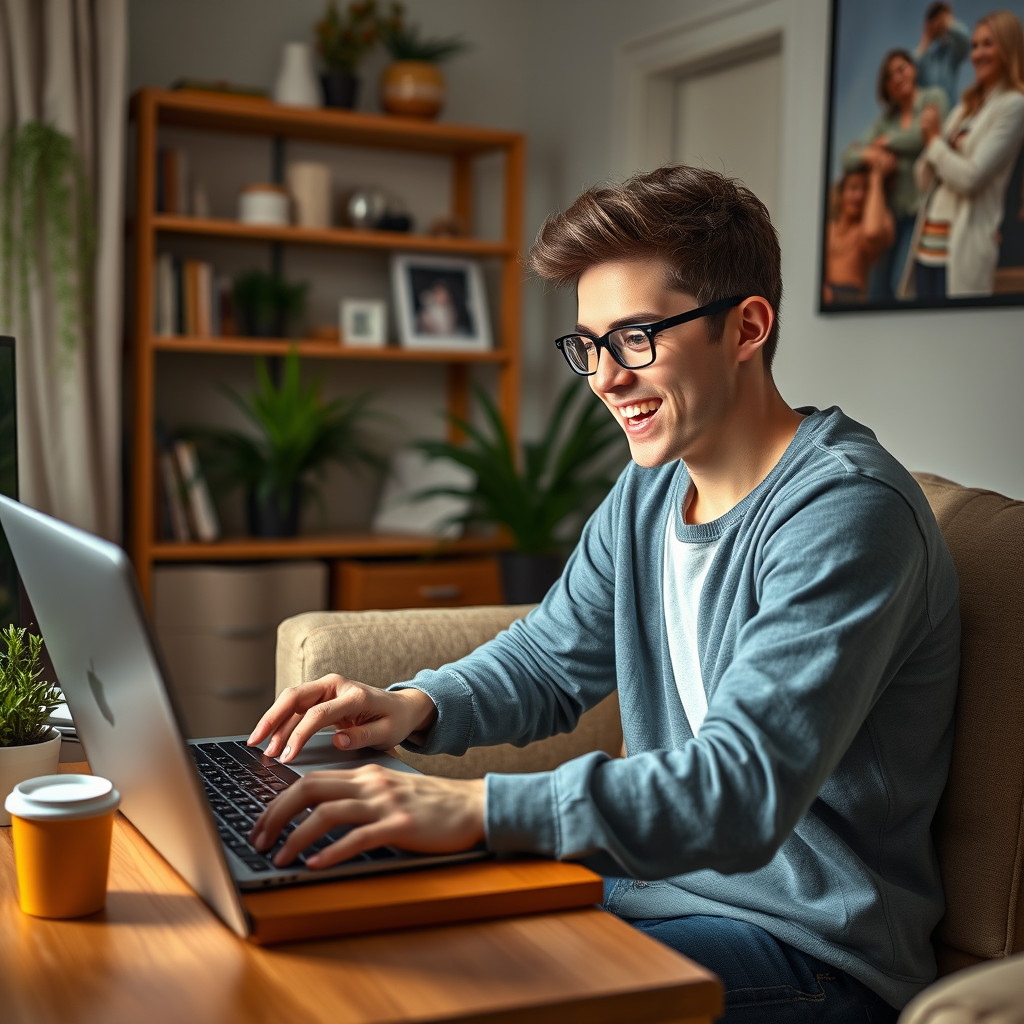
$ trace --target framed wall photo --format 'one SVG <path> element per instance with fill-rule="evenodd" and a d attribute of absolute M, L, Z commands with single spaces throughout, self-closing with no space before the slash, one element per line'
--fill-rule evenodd
<path fill-rule="evenodd" d="M 819 306 L 820 312 L 1024 305 L 1024 78 L 1024 39 L 1024 0 L 992 5 L 988 0 L 894 3 L 889 0 L 832 0 L 831 73 L 824 174 Z"/>
<path fill-rule="evenodd" d="M 361 299 L 342 299 L 340 303 L 340 319 L 341 341 L 345 346 L 373 348 L 384 347 L 387 341 L 387 304 L 384 300 Z"/>
<path fill-rule="evenodd" d="M 419 349 L 473 351 L 486 350 L 491 347 L 490 323 L 480 264 L 470 259 L 401 253 L 393 255 L 391 264 L 393 293 L 400 344 L 406 348 Z"/>

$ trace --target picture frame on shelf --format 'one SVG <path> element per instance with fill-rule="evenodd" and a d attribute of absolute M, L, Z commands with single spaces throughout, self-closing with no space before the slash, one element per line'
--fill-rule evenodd
<path fill-rule="evenodd" d="M 391 260 L 392 288 L 400 346 L 408 349 L 454 351 L 486 351 L 492 346 L 489 316 L 481 266 L 473 259 L 422 254 L 395 253 Z"/>
<path fill-rule="evenodd" d="M 387 343 L 387 304 L 384 300 L 366 299 L 342 299 L 340 303 L 340 324 L 341 342 L 344 346 L 366 348 L 383 348 Z"/>

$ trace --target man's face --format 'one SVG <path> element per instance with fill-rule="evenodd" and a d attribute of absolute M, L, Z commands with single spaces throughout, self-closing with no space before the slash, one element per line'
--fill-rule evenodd
<path fill-rule="evenodd" d="M 716 428 L 729 409 L 734 373 L 725 344 L 708 342 L 706 320 L 700 319 L 664 331 L 655 338 L 656 360 L 651 366 L 629 370 L 616 363 L 606 349 L 602 349 L 597 370 L 588 380 L 593 391 L 607 406 L 625 432 L 634 462 L 649 468 L 679 459 L 688 460 L 709 455 L 717 439 Z M 578 281 L 578 331 L 599 337 L 617 327 L 655 322 L 698 307 L 694 297 L 666 287 L 666 267 L 658 261 L 618 261 L 599 264 L 586 271 Z"/>

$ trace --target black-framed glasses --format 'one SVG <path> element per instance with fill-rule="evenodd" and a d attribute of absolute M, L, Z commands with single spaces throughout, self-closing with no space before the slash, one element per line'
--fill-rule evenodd
<path fill-rule="evenodd" d="M 642 368 L 654 363 L 656 356 L 654 340 L 662 331 L 736 306 L 744 299 L 741 295 L 715 301 L 689 311 L 654 323 L 625 326 L 611 331 L 599 338 L 577 333 L 558 338 L 555 343 L 574 372 L 588 377 L 597 371 L 601 347 L 607 348 L 614 360 L 621 366 L 628 369 Z"/>

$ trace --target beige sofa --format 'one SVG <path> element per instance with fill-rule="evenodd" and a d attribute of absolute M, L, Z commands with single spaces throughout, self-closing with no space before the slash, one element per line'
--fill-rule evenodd
<path fill-rule="evenodd" d="M 902 1024 L 954 1024 L 982 1019 L 975 1011 L 993 1013 L 984 1020 L 1024 1022 L 1024 956 L 1011 956 L 1024 950 L 1024 504 L 986 490 L 966 488 L 932 475 L 918 474 L 954 557 L 960 578 L 963 647 L 955 745 L 949 781 L 935 829 L 947 898 L 947 912 L 934 937 L 941 974 L 972 968 L 934 984 L 905 1009 Z M 322 613 L 307 613 L 284 621 L 278 631 L 277 690 L 334 671 L 380 687 L 463 656 L 529 610 L 526 605 L 474 608 Z M 621 733 L 616 702 L 611 698 L 586 714 L 572 734 L 556 737 L 519 749 L 509 746 L 473 750 L 461 757 L 401 755 L 421 769 L 436 774 L 473 778 L 487 771 L 542 771 L 590 749 L 620 752 Z"/>

